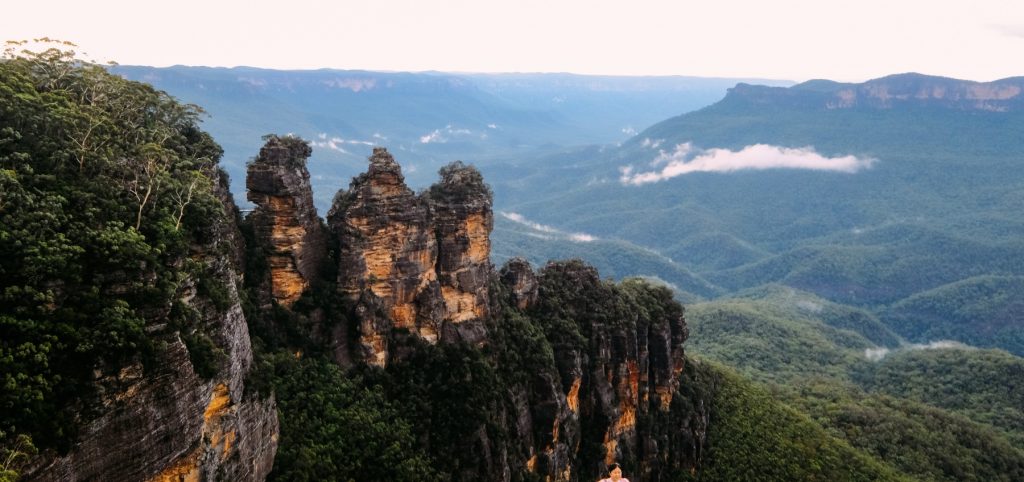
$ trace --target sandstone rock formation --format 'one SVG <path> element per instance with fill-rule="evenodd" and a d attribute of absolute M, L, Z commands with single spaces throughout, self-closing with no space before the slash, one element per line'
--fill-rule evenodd
<path fill-rule="evenodd" d="M 218 309 L 212 300 L 198 292 L 193 280 L 188 280 L 180 293 L 182 302 L 197 314 L 196 324 L 223 354 L 212 377 L 205 378 L 196 373 L 187 346 L 177 330 L 168 329 L 167 313 L 157 313 L 146 329 L 155 339 L 165 344 L 146 365 L 144 374 L 142 362 L 131 364 L 112 374 L 97 373 L 98 406 L 83 410 L 83 414 L 98 414 L 94 419 L 84 421 L 77 441 L 70 452 L 62 456 L 46 454 L 24 473 L 25 480 L 53 481 L 118 480 L 130 481 L 229 480 L 264 480 L 272 467 L 277 445 L 278 423 L 274 399 L 245 393 L 245 380 L 252 362 L 252 350 L 247 326 L 235 287 L 238 276 L 238 229 L 233 220 L 235 209 L 223 181 L 215 185 L 228 213 L 223 222 L 215 223 L 209 245 L 193 247 L 193 257 L 209 264 L 227 290 L 230 307 Z"/>
<path fill-rule="evenodd" d="M 683 343 L 689 334 L 681 311 L 674 311 L 670 292 L 643 288 L 629 295 L 653 298 L 643 300 L 648 312 L 613 301 L 624 299 L 616 290 L 633 290 L 628 283 L 619 289 L 603 283 L 594 269 L 578 261 L 550 263 L 539 275 L 539 291 L 532 309 L 549 317 L 571 320 L 584 340 L 572 341 L 571 335 L 560 341 L 553 340 L 557 380 L 544 373 L 536 374 L 531 390 L 535 400 L 529 408 L 535 436 L 533 449 L 526 464 L 527 470 L 554 480 L 571 480 L 582 462 L 603 466 L 612 462 L 635 461 L 638 479 L 649 480 L 668 470 L 687 470 L 697 465 L 707 423 L 707 413 L 670 413 L 673 400 L 679 390 L 679 376 L 683 369 Z M 514 301 L 525 299 L 521 293 L 532 290 L 515 288 L 531 284 L 532 272 L 523 260 L 511 260 L 502 270 L 502 280 Z M 594 447 L 602 454 L 599 460 L 587 460 L 581 449 L 583 445 Z M 638 420 L 649 421 L 640 427 Z"/>
<path fill-rule="evenodd" d="M 475 169 L 458 163 L 445 168 L 441 184 L 433 186 L 427 195 L 419 196 L 406 186 L 400 167 L 384 148 L 374 148 L 368 172 L 355 178 L 347 191 L 338 192 L 327 220 L 339 243 L 338 288 L 355 306 L 362 360 L 376 366 L 385 366 L 389 357 L 389 344 L 393 330 L 407 331 L 432 344 L 443 338 L 479 339 L 479 330 L 461 330 L 452 326 L 487 317 L 487 283 L 490 271 L 489 254 L 489 234 L 493 224 L 490 192 Z"/>
<path fill-rule="evenodd" d="M 246 182 L 249 200 L 258 206 L 250 215 L 257 242 L 263 247 L 270 270 L 267 300 L 262 300 L 264 305 L 272 298 L 287 308 L 296 301 L 315 278 L 327 251 L 326 236 L 314 206 L 306 161 L 312 151 L 307 143 L 299 138 L 268 136 L 266 144 L 262 147 L 257 158 L 249 164 Z"/>
<path fill-rule="evenodd" d="M 522 258 L 517 257 L 511 259 L 501 268 L 500 273 L 501 281 L 511 290 L 512 304 L 520 310 L 527 309 L 536 303 L 538 294 L 538 281 L 535 274 L 527 261 Z"/>
<path fill-rule="evenodd" d="M 430 188 L 429 193 L 438 245 L 437 271 L 445 306 L 444 319 L 454 323 L 487 317 L 488 313 L 487 285 L 491 271 L 490 254 L 490 233 L 493 229 L 492 194 L 478 171 L 457 161 L 441 170 L 442 180 Z"/>

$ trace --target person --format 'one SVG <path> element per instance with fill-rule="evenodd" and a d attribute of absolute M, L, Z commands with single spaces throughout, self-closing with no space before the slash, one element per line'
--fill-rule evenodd
<path fill-rule="evenodd" d="M 621 466 L 617 463 L 613 463 L 608 466 L 608 477 L 600 480 L 599 482 L 629 482 L 627 478 L 622 477 L 622 471 Z"/>

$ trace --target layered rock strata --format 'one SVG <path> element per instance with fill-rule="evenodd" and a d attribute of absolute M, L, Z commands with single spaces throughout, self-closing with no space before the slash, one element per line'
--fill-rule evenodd
<path fill-rule="evenodd" d="M 456 161 L 441 170 L 441 181 L 432 186 L 429 193 L 438 245 L 437 272 L 445 307 L 444 319 L 454 323 L 487 317 L 488 313 L 487 285 L 492 268 L 489 260 L 490 248 L 490 233 L 493 229 L 492 194 L 477 170 Z"/>
<path fill-rule="evenodd" d="M 456 163 L 442 169 L 442 181 L 423 195 L 417 195 L 405 185 L 400 166 L 384 148 L 374 148 L 368 171 L 352 180 L 349 190 L 338 192 L 327 220 L 339 243 L 338 290 L 354 304 L 359 337 L 357 342 L 362 359 L 371 365 L 385 366 L 390 355 L 389 344 L 395 330 L 411 333 L 430 343 L 445 339 L 482 340 L 481 324 L 462 325 L 467 321 L 485 319 L 488 315 L 488 281 L 491 270 L 489 234 L 493 226 L 490 191 L 475 168 Z"/>
<path fill-rule="evenodd" d="M 501 268 L 500 273 L 501 282 L 507 286 L 510 291 L 512 305 L 521 310 L 525 310 L 536 304 L 538 293 L 538 281 L 536 276 L 528 262 L 522 258 L 517 257 L 511 259 Z"/>
<path fill-rule="evenodd" d="M 245 380 L 253 361 L 248 329 L 235 286 L 238 279 L 238 227 L 233 221 L 236 209 L 226 191 L 226 182 L 217 182 L 215 186 L 227 212 L 223 222 L 214 223 L 210 245 L 193 246 L 193 258 L 208 264 L 219 282 L 226 287 L 230 306 L 220 310 L 212 300 L 198 292 L 193 280 L 186 280 L 180 293 L 180 300 L 196 313 L 195 328 L 207 334 L 223 354 L 212 377 L 205 379 L 196 373 L 187 347 L 178 330 L 168 329 L 166 313 L 156 315 L 147 325 L 147 332 L 164 345 L 146 365 L 145 373 L 141 362 L 131 364 L 114 373 L 97 373 L 98 405 L 83 412 L 99 415 L 83 424 L 78 439 L 71 451 L 63 456 L 44 456 L 23 475 L 26 481 L 63 481 L 110 480 L 139 481 L 264 480 L 272 468 L 278 439 L 278 421 L 274 399 L 245 393 Z"/>
<path fill-rule="evenodd" d="M 249 164 L 246 182 L 247 198 L 257 206 L 249 217 L 254 228 L 256 240 L 264 250 L 269 270 L 268 288 L 262 304 L 266 305 L 271 298 L 285 307 L 290 307 L 302 294 L 317 276 L 327 251 L 326 236 L 315 208 L 306 161 L 312 151 L 307 143 L 298 138 L 270 136 L 257 157 Z"/>
<path fill-rule="evenodd" d="M 681 308 L 673 302 L 668 291 L 628 285 L 614 287 L 602 282 L 595 269 L 577 261 L 548 264 L 536 279 L 524 260 L 511 260 L 501 271 L 501 279 L 514 303 L 533 298 L 533 302 L 520 304 L 545 316 L 571 320 L 583 339 L 572 343 L 571 335 L 562 341 L 552 340 L 558 377 L 537 373 L 530 389 L 533 400 L 528 415 L 534 428 L 533 447 L 525 468 L 550 480 L 572 480 L 578 472 L 595 473 L 611 462 L 628 462 L 632 473 L 640 480 L 656 480 L 667 472 L 689 471 L 697 465 L 706 430 L 707 415 L 695 412 L 671 413 L 673 400 L 678 394 L 684 359 L 683 344 L 688 335 Z M 632 290 L 645 297 L 645 310 L 613 301 L 624 299 L 616 290 Z M 580 450 L 583 445 L 597 447 L 598 459 L 590 459 Z M 523 296 L 533 290 L 524 288 L 533 284 L 535 278 L 539 285 L 538 294 Z M 548 337 L 562 335 L 549 332 Z M 640 420 L 649 421 L 641 427 Z"/>

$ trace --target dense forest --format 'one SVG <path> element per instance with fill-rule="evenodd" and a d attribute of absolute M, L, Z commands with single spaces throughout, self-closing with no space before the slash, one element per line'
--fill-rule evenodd
<path fill-rule="evenodd" d="M 733 268 L 738 283 L 715 277 L 715 285 L 682 268 L 663 276 L 686 286 L 666 286 L 663 278 L 608 280 L 580 259 L 539 264 L 536 302 L 520 306 L 496 269 L 489 280 L 485 343 L 430 343 L 397 329 L 396 361 L 382 368 L 359 363 L 339 363 L 324 335 L 339 327 L 355 332 L 353 305 L 337 288 L 338 248 L 332 244 L 315 280 L 293 305 L 265 304 L 260 291 L 270 268 L 252 222 L 232 208 L 217 143 L 199 127 L 203 112 L 149 86 L 110 74 L 104 67 L 76 60 L 71 45 L 29 53 L 14 43 L 0 62 L 0 463 L 0 480 L 11 482 L 40 459 L 73 451 L 83 425 L 99 416 L 115 387 L 106 382 L 129 367 L 142 366 L 142 378 L 159 373 L 169 337 L 182 340 L 196 375 L 210 379 L 226 364 L 226 344 L 211 328 L 211 322 L 239 302 L 248 325 L 255 360 L 244 385 L 250 397 L 274 397 L 281 427 L 271 480 L 541 480 L 533 440 L 553 448 L 543 464 L 572 466 L 569 480 L 597 480 L 608 462 L 602 397 L 615 398 L 595 388 L 574 410 L 567 401 L 580 365 L 639 359 L 644 339 L 688 325 L 687 352 L 662 410 L 637 408 L 633 422 L 646 442 L 617 450 L 631 480 L 1024 480 L 1024 429 L 1021 357 L 1001 350 L 911 347 L 902 337 L 917 339 L 924 318 L 938 334 L 1003 309 L 972 339 L 1019 353 L 1019 333 L 1010 329 L 1021 281 L 1017 275 L 939 276 L 950 284 L 914 283 L 909 266 L 870 271 L 862 260 L 893 255 L 856 247 L 824 246 L 766 259 L 762 249 L 724 234 L 687 237 L 681 251 L 725 246 L 721 257 L 704 261 L 704 269 Z M 829 302 L 818 292 L 769 283 L 783 278 L 795 286 L 804 272 L 855 274 L 905 287 L 906 293 L 871 298 L 894 306 L 881 317 L 870 308 Z M 968 266 L 990 267 L 1019 248 L 1012 244 L 994 254 L 975 241 L 903 233 L 910 246 L 938 243 L 967 247 L 940 274 Z M 604 259 L 658 257 L 627 242 L 598 244 L 594 255 Z M 238 264 L 245 276 L 229 280 L 215 259 Z M 560 436 L 578 442 L 564 461 L 555 449 Z M 224 231 L 237 223 L 241 236 L 228 244 Z M 868 350 L 883 350 L 880 359 L 869 359 Z M 301 138 L 271 136 L 303 145 Z M 533 422 L 523 423 L 524 405 Z M 571 411 L 578 424 L 564 422 Z"/>
<path fill-rule="evenodd" d="M 217 299 L 226 288 L 211 275 L 209 265 L 189 257 L 189 244 L 202 243 L 225 215 L 214 190 L 222 175 L 216 166 L 221 152 L 214 140 L 199 128 L 200 107 L 182 104 L 151 87 L 109 74 L 102 66 L 75 61 L 70 44 L 40 52 L 18 52 L 19 45 L 11 43 L 0 68 L 0 231 L 0 371 L 2 378 L 0 430 L 4 435 L 6 471 L 18 464 L 20 454 L 37 449 L 67 450 L 75 438 L 81 412 L 95 408 L 97 375 L 117 371 L 135 361 L 147 362 L 161 347 L 146 321 L 166 313 L 171 323 L 160 329 L 181 332 L 198 371 L 210 366 L 219 353 L 195 314 L 182 310 L 176 300 L 191 282 Z"/>

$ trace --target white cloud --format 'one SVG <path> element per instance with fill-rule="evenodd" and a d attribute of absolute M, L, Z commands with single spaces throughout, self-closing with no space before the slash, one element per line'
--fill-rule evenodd
<path fill-rule="evenodd" d="M 320 133 L 316 135 L 319 140 L 310 141 L 311 146 L 329 149 L 344 153 L 349 153 L 342 146 L 346 144 L 351 145 L 361 145 L 374 146 L 378 144 L 370 141 L 345 139 L 335 136 L 328 138 L 328 133 Z"/>
<path fill-rule="evenodd" d="M 241 83 L 247 84 L 251 86 L 260 87 L 265 87 L 267 84 L 266 80 L 249 77 L 245 77 L 239 76 L 241 77 L 237 77 L 237 81 Z"/>
<path fill-rule="evenodd" d="M 453 137 L 466 136 L 474 134 L 471 130 L 463 128 L 455 128 L 452 124 L 448 124 L 442 129 L 436 129 L 430 133 L 427 134 L 420 137 L 420 143 L 426 144 L 433 143 L 446 143 Z"/>
<path fill-rule="evenodd" d="M 957 341 L 949 340 L 940 340 L 922 344 L 907 344 L 895 349 L 891 349 L 882 347 L 865 349 L 865 358 L 871 361 L 879 361 L 892 353 L 900 351 L 911 350 L 951 349 L 959 349 L 963 350 L 975 348 Z"/>
<path fill-rule="evenodd" d="M 447 142 L 447 139 L 442 137 L 440 130 L 434 130 L 434 131 L 426 135 L 420 137 L 420 142 L 425 144 L 432 143 L 442 143 Z"/>
<path fill-rule="evenodd" d="M 655 149 L 659 148 L 664 141 L 664 139 L 656 139 L 644 138 L 642 142 L 641 141 L 641 146 L 647 148 Z"/>
<path fill-rule="evenodd" d="M 512 212 L 499 212 L 499 214 L 507 219 L 545 234 L 531 233 L 525 233 L 531 236 L 549 240 L 554 239 L 563 239 L 575 242 L 590 242 L 600 239 L 596 237 L 585 233 L 572 233 L 563 231 L 548 225 L 545 225 L 531 221 L 518 213 Z"/>
<path fill-rule="evenodd" d="M 490 123 L 486 126 L 490 129 L 497 129 L 498 127 L 498 125 L 493 123 Z"/>
<path fill-rule="evenodd" d="M 677 145 L 673 152 L 662 151 L 649 163 L 653 166 L 666 164 L 661 170 L 635 173 L 632 166 L 626 166 L 620 169 L 622 183 L 637 185 L 660 181 L 695 172 L 718 172 L 727 173 L 741 170 L 794 169 L 822 170 L 849 173 L 854 173 L 860 170 L 869 168 L 878 160 L 871 158 L 861 158 L 851 155 L 836 157 L 827 157 L 817 153 L 813 147 L 789 148 L 764 144 L 754 144 L 737 151 L 721 148 L 714 148 L 706 150 L 695 150 L 690 142 Z"/>
<path fill-rule="evenodd" d="M 620 131 L 627 135 L 632 136 L 637 134 L 637 130 L 630 126 L 629 126 L 622 128 Z"/>

